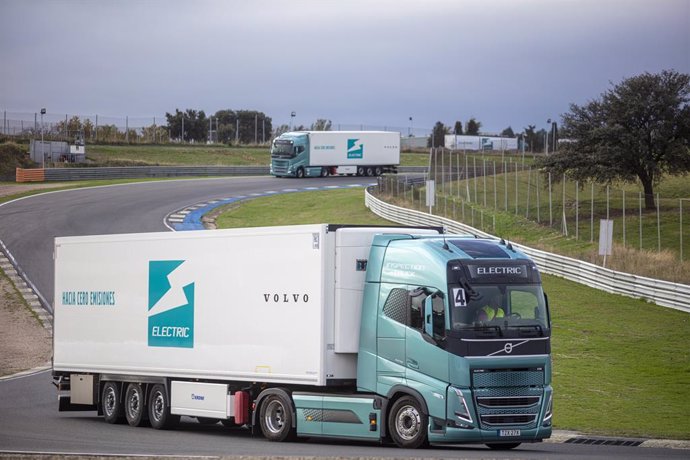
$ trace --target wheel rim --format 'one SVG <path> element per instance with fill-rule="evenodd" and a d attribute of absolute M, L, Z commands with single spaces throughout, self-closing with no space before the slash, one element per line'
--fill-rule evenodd
<path fill-rule="evenodd" d="M 152 401 L 151 415 L 156 421 L 160 421 L 163 415 L 165 407 L 164 400 L 163 396 L 161 392 L 156 392 Z"/>
<path fill-rule="evenodd" d="M 114 388 L 109 386 L 105 393 L 104 404 L 104 411 L 106 415 L 111 416 L 114 412 L 116 405 L 116 400 L 117 400 Z"/>
<path fill-rule="evenodd" d="M 127 406 L 128 412 L 131 418 L 135 418 L 138 414 L 141 409 L 140 395 L 138 390 L 133 389 L 130 393 L 127 402 Z"/>
<path fill-rule="evenodd" d="M 396 431 L 404 441 L 410 441 L 416 438 L 420 431 L 421 425 L 421 418 L 419 412 L 412 406 L 406 405 L 398 413 L 396 419 Z"/>
<path fill-rule="evenodd" d="M 284 429 L 285 423 L 285 409 L 282 403 L 277 400 L 271 400 L 267 405 L 264 418 L 265 424 L 269 431 L 274 434 L 279 434 Z"/>

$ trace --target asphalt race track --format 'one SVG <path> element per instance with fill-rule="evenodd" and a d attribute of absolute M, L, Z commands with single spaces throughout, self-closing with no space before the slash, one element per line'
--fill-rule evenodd
<path fill-rule="evenodd" d="M 254 437 L 244 428 L 226 428 L 219 424 L 206 427 L 187 417 L 174 432 L 107 424 L 93 412 L 58 413 L 56 393 L 49 370 L 25 376 L 0 380 L 0 453 L 51 453 L 137 455 L 228 456 L 281 456 L 470 458 L 564 458 L 615 459 L 688 458 L 688 450 L 662 448 L 554 443 L 524 444 L 515 450 L 506 452 L 489 451 L 485 446 L 448 446 L 419 450 L 408 450 L 368 443 L 303 440 L 293 443 L 271 443 L 260 437 Z M 363 184 L 371 181 L 364 178 L 335 178 L 298 180 L 252 177 L 151 182 L 68 191 L 38 195 L 0 206 L 0 237 L 21 267 L 48 301 L 52 302 L 53 280 L 52 248 L 54 236 L 165 231 L 164 219 L 169 213 L 198 202 L 267 191 L 331 185 Z"/>

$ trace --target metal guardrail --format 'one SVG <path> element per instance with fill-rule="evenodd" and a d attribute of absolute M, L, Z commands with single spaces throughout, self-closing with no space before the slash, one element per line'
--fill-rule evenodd
<path fill-rule="evenodd" d="M 668 307 L 690 313 L 690 285 L 668 282 L 616 271 L 598 266 L 594 264 L 512 243 L 516 247 L 532 258 L 543 273 L 555 275 L 604 291 L 653 302 L 661 306 Z M 374 213 L 388 220 L 407 225 L 445 226 L 450 232 L 473 234 L 478 236 L 495 238 L 494 236 L 453 220 L 438 216 L 389 204 L 375 197 L 366 188 L 365 195 L 365 205 Z"/>
<path fill-rule="evenodd" d="M 16 175 L 18 182 L 33 181 L 63 181 L 117 179 L 155 178 L 160 177 L 190 177 L 256 175 L 269 175 L 269 166 L 131 166 L 129 167 L 89 167 L 67 168 L 25 169 L 17 168 Z M 400 173 L 420 173 L 427 170 L 423 167 L 399 167 Z"/>
<path fill-rule="evenodd" d="M 269 171 L 269 166 L 134 166 L 130 167 L 95 167 L 73 168 L 51 168 L 45 169 L 45 181 L 61 181 L 107 179 L 151 178 L 164 177 L 199 176 L 223 176 L 246 175 L 266 175 Z"/>

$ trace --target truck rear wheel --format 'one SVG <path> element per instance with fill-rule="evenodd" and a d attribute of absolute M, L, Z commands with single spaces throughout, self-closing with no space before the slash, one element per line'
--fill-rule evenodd
<path fill-rule="evenodd" d="M 120 390 L 116 382 L 106 382 L 102 390 L 101 399 L 102 411 L 106 422 L 113 424 L 122 422 L 124 419 L 123 409 Z"/>
<path fill-rule="evenodd" d="M 391 409 L 389 415 L 389 429 L 391 437 L 397 446 L 404 448 L 416 448 L 428 444 L 427 432 L 428 424 L 428 416 L 422 411 L 421 406 L 417 399 L 411 396 L 404 396 L 395 401 Z"/>
<path fill-rule="evenodd" d="M 146 405 L 144 392 L 141 384 L 135 383 L 130 383 L 127 387 L 124 400 L 124 409 L 126 420 L 130 426 L 141 426 L 144 421 L 144 416 Z"/>
<path fill-rule="evenodd" d="M 279 394 L 273 394 L 266 397 L 266 400 L 262 403 L 260 411 L 260 424 L 263 435 L 270 441 L 283 441 L 295 439 L 295 432 L 292 427 L 293 418 L 291 406 L 290 402 L 283 396 Z"/>
<path fill-rule="evenodd" d="M 180 416 L 178 415 L 172 415 L 170 412 L 170 407 L 166 390 L 164 386 L 160 384 L 157 384 L 152 387 L 149 395 L 148 410 L 149 418 L 151 425 L 154 429 L 167 429 L 173 426 L 179 422 Z"/>

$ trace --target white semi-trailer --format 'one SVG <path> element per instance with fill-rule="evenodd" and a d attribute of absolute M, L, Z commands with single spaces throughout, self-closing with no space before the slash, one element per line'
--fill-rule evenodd
<path fill-rule="evenodd" d="M 464 236 L 439 235 L 436 229 L 304 225 L 289 227 L 55 238 L 55 299 L 53 371 L 59 391 L 59 410 L 96 410 L 111 424 L 125 419 L 132 427 L 148 423 L 157 429 L 172 427 L 182 415 L 260 430 L 267 438 L 278 442 L 298 436 L 379 440 L 390 439 L 402 447 L 417 447 L 430 442 L 481 442 L 500 449 L 549 437 L 551 429 L 550 319 L 538 272 L 532 261 L 506 244 Z M 475 316 L 490 299 L 503 313 L 492 318 Z"/>
<path fill-rule="evenodd" d="M 308 177 L 344 174 L 363 176 L 378 176 L 385 172 L 396 172 L 400 161 L 400 134 L 396 132 L 374 131 L 306 131 L 304 132 L 290 132 L 282 134 L 273 141 L 271 149 L 271 174 L 278 177 Z"/>

